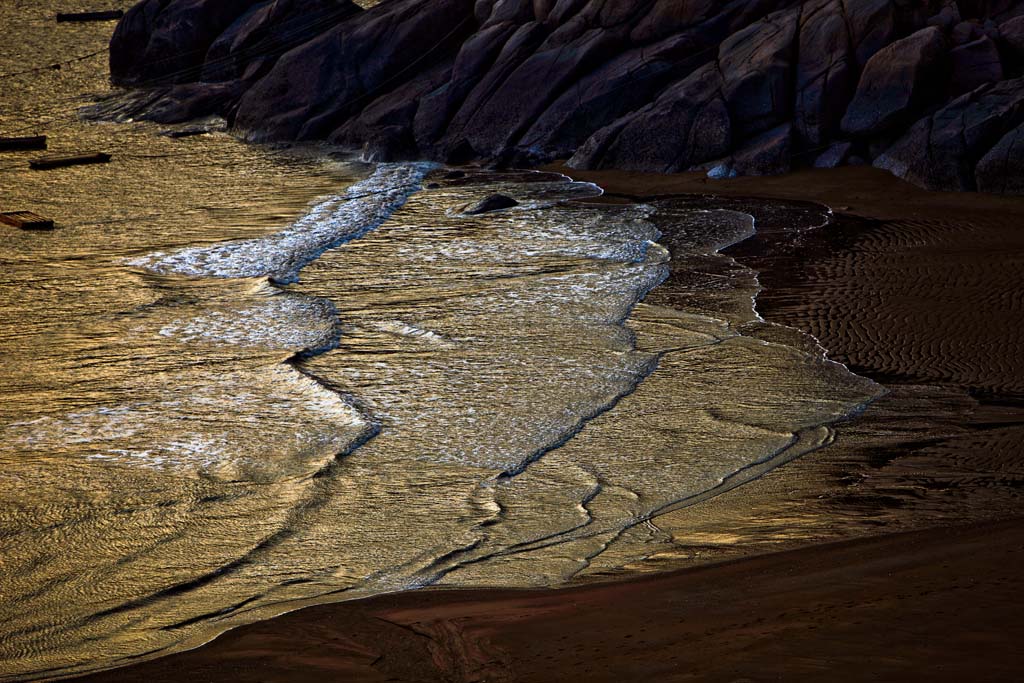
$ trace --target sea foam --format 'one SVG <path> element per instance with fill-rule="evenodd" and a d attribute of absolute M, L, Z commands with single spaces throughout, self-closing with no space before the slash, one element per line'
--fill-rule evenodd
<path fill-rule="evenodd" d="M 288 228 L 265 237 L 186 248 L 171 252 L 157 252 L 129 261 L 131 265 L 161 273 L 230 278 L 267 277 L 283 284 L 297 281 L 299 271 L 325 251 L 362 235 L 380 225 L 418 189 L 423 178 L 436 165 L 422 162 L 401 164 L 380 164 L 370 177 L 349 187 L 344 194 L 322 201 Z"/>

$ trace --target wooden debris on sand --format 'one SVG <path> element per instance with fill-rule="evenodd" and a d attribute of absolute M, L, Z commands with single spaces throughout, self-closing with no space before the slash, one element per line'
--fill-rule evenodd
<path fill-rule="evenodd" d="M 114 20 L 122 18 L 124 14 L 123 10 L 107 10 L 103 11 L 74 12 L 62 13 L 57 13 L 56 18 L 57 22 L 74 22 L 105 21 Z"/>
<path fill-rule="evenodd" d="M 17 150 L 23 150 L 46 149 L 47 145 L 47 137 L 44 135 L 40 136 L 28 136 L 6 137 L 0 137 L 0 151 Z"/>
<path fill-rule="evenodd" d="M 65 156 L 49 156 L 43 157 L 30 161 L 30 168 L 38 170 L 45 170 L 68 166 L 85 164 L 104 163 L 111 161 L 111 155 L 97 151 L 97 153 L 93 153 Z"/>
<path fill-rule="evenodd" d="M 0 223 L 2 223 L 26 230 L 47 230 L 55 228 L 53 220 L 44 217 L 28 211 L 17 211 L 15 212 L 6 212 L 0 213 Z"/>

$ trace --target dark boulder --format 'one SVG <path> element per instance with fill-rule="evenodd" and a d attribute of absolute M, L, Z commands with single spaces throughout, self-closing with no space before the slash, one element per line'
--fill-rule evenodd
<path fill-rule="evenodd" d="M 995 146 L 1003 136 L 1024 121 L 1024 79 L 1015 79 L 992 85 L 982 86 L 975 91 L 962 96 L 930 116 L 919 121 L 889 149 L 876 159 L 874 165 L 928 189 L 969 191 L 976 189 L 975 167 L 979 160 Z"/>
<path fill-rule="evenodd" d="M 901 17 L 907 5 L 914 4 L 893 0 L 845 0 L 840 4 L 844 9 L 853 45 L 854 56 L 859 69 L 863 67 L 876 52 L 900 36 Z"/>
<path fill-rule="evenodd" d="M 511 23 L 518 24 L 532 21 L 536 19 L 532 0 L 478 0 L 475 9 L 477 19 L 486 14 L 486 20 L 480 22 L 484 27 L 504 23 Z"/>
<path fill-rule="evenodd" d="M 1024 123 L 1010 131 L 978 162 L 975 172 L 977 190 L 985 192 L 1016 194 L 1024 194 Z"/>
<path fill-rule="evenodd" d="M 947 0 L 939 12 L 934 15 L 927 20 L 928 26 L 936 26 L 946 31 L 950 31 L 958 24 L 962 21 L 958 5 L 954 0 Z"/>
<path fill-rule="evenodd" d="M 838 132 L 843 113 L 854 94 L 860 69 L 875 53 L 893 40 L 897 32 L 897 17 L 894 4 L 888 0 L 872 0 L 852 3 L 841 0 L 818 0 L 804 4 L 800 18 L 799 53 L 797 59 L 794 122 L 801 145 L 808 148 L 818 148 Z"/>
<path fill-rule="evenodd" d="M 470 116 L 465 117 L 460 139 L 465 140 L 481 158 L 501 158 L 539 117 L 551 103 L 583 75 L 601 63 L 601 59 L 618 52 L 619 42 L 609 32 L 596 28 L 588 31 L 568 44 L 537 50 L 514 69 L 508 76 L 476 109 Z"/>
<path fill-rule="evenodd" d="M 794 64 L 799 17 L 798 11 L 786 11 L 775 13 L 727 38 L 720 47 L 717 67 L 722 79 L 722 95 L 727 105 L 733 131 L 740 138 L 767 130 L 790 118 L 793 104 L 791 95 L 794 83 Z"/>
<path fill-rule="evenodd" d="M 109 66 L 112 82 L 116 84 L 129 85 L 139 85 L 143 78 L 143 70 L 140 62 L 150 42 L 154 40 L 157 29 L 156 19 L 165 4 L 159 0 L 143 0 L 128 10 L 118 23 L 111 38 L 109 53 Z"/>
<path fill-rule="evenodd" d="M 691 167 L 691 171 L 707 171 L 707 177 L 713 179 L 727 179 L 739 176 L 757 176 L 784 173 L 791 169 L 792 151 L 791 143 L 793 135 L 792 124 L 785 123 L 740 144 L 739 149 L 731 156 Z"/>
<path fill-rule="evenodd" d="M 367 162 L 389 162 L 415 160 L 418 156 L 417 148 L 414 141 L 407 128 L 399 126 L 389 127 L 385 126 L 374 130 L 368 133 L 362 148 L 361 158 Z"/>
<path fill-rule="evenodd" d="M 493 194 L 480 201 L 475 205 L 465 210 L 464 213 L 471 215 L 477 215 L 509 208 L 516 206 L 520 203 L 507 195 L 499 194 Z"/>
<path fill-rule="evenodd" d="M 238 79 L 244 76 L 251 79 L 264 74 L 284 52 L 308 41 L 344 19 L 361 11 L 360 7 L 349 0 L 268 0 L 252 7 L 232 23 L 210 46 L 202 66 L 201 80 L 209 82 Z"/>
<path fill-rule="evenodd" d="M 664 172 L 675 172 L 728 154 L 732 147 L 732 132 L 728 107 L 722 93 L 722 83 L 717 65 L 709 64 L 682 81 L 669 87 L 655 102 L 602 129 L 589 139 L 570 160 L 569 165 L 576 168 L 620 168 L 628 170 L 654 170 Z"/>
<path fill-rule="evenodd" d="M 950 32 L 950 40 L 954 46 L 964 45 L 976 41 L 985 35 L 977 22 L 969 21 L 962 21 L 955 26 Z"/>
<path fill-rule="evenodd" d="M 454 61 L 448 81 L 422 97 L 419 101 L 414 120 L 415 137 L 421 149 L 428 151 L 435 148 L 437 143 L 445 133 L 453 116 L 471 92 L 491 68 L 513 34 L 517 32 L 517 26 L 513 24 L 499 24 L 481 30 L 469 37 L 461 47 Z M 437 150 L 432 156 L 439 156 Z"/>
<path fill-rule="evenodd" d="M 848 26 L 840 0 L 819 0 L 804 4 L 800 18 L 799 53 L 796 63 L 796 84 L 794 121 L 797 132 L 805 146 L 812 147 L 818 146 L 835 133 L 843 110 L 852 95 L 856 80 L 857 66 L 853 62 Z"/>
<path fill-rule="evenodd" d="M 420 156 L 418 146 L 415 141 L 414 122 L 419 104 L 424 96 L 450 78 L 452 64 L 442 62 L 416 79 L 402 83 L 399 87 L 376 99 L 356 116 L 347 120 L 327 137 L 330 142 L 355 148 L 365 145 L 364 157 L 367 149 L 376 150 L 367 156 L 377 160 L 406 160 Z M 385 144 L 388 137 L 394 137 L 394 144 Z"/>
<path fill-rule="evenodd" d="M 1024 72 L 1024 5 L 1021 0 L 576 0 L 388 0 L 362 12 L 349 0 L 144 0 L 125 15 L 111 42 L 111 71 L 115 82 L 147 87 L 132 97 L 107 98 L 92 110 L 115 117 L 175 121 L 214 113 L 225 118 L 235 131 L 256 140 L 325 140 L 358 150 L 374 161 L 414 158 L 524 166 L 567 156 L 573 166 L 675 172 L 718 162 L 728 173 L 781 173 L 795 162 L 829 167 L 868 157 L 920 184 L 943 187 L 996 187 L 1001 166 L 995 147 L 1016 126 L 1014 114 L 1000 104 L 1016 90 L 1002 80 Z M 960 92 L 972 93 L 966 100 L 948 101 Z M 915 118 L 936 112 L 909 129 Z M 1001 147 L 1016 150 L 1014 138 Z M 966 138 L 956 141 L 958 124 Z"/>
<path fill-rule="evenodd" d="M 685 63 L 691 55 L 706 55 L 698 60 L 707 63 L 712 58 L 699 48 L 708 47 L 699 31 L 669 38 L 652 46 L 628 50 L 614 57 L 564 90 L 531 125 L 517 143 L 521 156 L 531 155 L 539 159 L 565 158 L 570 156 L 595 132 L 637 108 L 637 103 L 648 103 L 680 70 L 680 62 Z"/>
<path fill-rule="evenodd" d="M 726 37 L 776 11 L 800 4 L 798 0 L 692 0 L 683 3 L 678 0 L 655 0 L 638 19 L 630 32 L 629 39 L 635 44 L 648 44 L 682 33 L 698 29 L 712 41 L 719 43 Z"/>
<path fill-rule="evenodd" d="M 690 2 L 679 2 L 675 0 L 656 0 L 645 16 L 632 31 L 631 38 L 639 42 L 648 42 L 660 40 L 704 22 L 718 14 L 722 3 L 718 0 L 698 0 Z"/>
<path fill-rule="evenodd" d="M 130 9 L 118 24 L 111 41 L 110 58 L 111 79 L 116 83 L 127 85 L 194 82 L 199 79 L 206 53 L 217 37 L 249 9 L 258 4 L 261 0 L 173 0 L 145 0 Z"/>
<path fill-rule="evenodd" d="M 239 80 L 214 84 L 201 84 L 195 83 L 176 85 L 140 112 L 136 118 L 169 124 L 174 123 L 181 123 L 213 115 L 230 114 L 244 91 L 244 85 Z"/>
<path fill-rule="evenodd" d="M 737 174 L 750 176 L 761 175 L 770 175 L 788 172 L 791 168 L 792 154 L 791 150 L 792 130 L 791 124 L 785 123 L 744 143 L 738 152 L 734 154 L 729 165 Z"/>
<path fill-rule="evenodd" d="M 1005 22 L 999 26 L 1000 42 L 1011 66 L 1018 71 L 1024 66 L 1024 15 L 1020 15 Z"/>
<path fill-rule="evenodd" d="M 950 56 L 951 62 L 950 95 L 955 96 L 968 92 L 982 85 L 1002 80 L 1003 72 L 999 52 L 994 42 L 984 35 L 974 41 L 960 46 L 951 51 Z"/>
<path fill-rule="evenodd" d="M 477 152 L 467 139 L 471 121 L 479 110 L 495 95 L 510 76 L 538 49 L 548 34 L 544 26 L 536 22 L 530 22 L 518 27 L 506 41 L 492 64 L 468 88 L 465 96 L 453 103 L 453 113 L 436 145 L 437 155 L 450 160 L 468 152 L 470 157 L 479 156 Z"/>
<path fill-rule="evenodd" d="M 821 154 L 816 158 L 813 164 L 814 168 L 836 168 L 845 164 L 851 155 L 853 148 L 853 144 L 849 142 L 838 142 L 832 144 Z"/>
<path fill-rule="evenodd" d="M 909 122 L 931 98 L 937 97 L 936 78 L 941 73 L 939 68 L 945 55 L 946 42 L 941 29 L 929 26 L 882 49 L 869 60 L 860 78 L 856 93 L 842 120 L 842 130 L 848 134 L 868 136 Z"/>
<path fill-rule="evenodd" d="M 279 139 L 294 140 L 324 139 L 347 119 L 368 105 L 384 86 L 395 84 L 395 79 L 414 67 L 422 69 L 432 66 L 458 47 L 473 28 L 471 0 L 397 0 L 378 5 L 328 30 L 309 42 L 284 54 L 271 71 L 249 89 L 240 102 L 235 124 L 252 138 L 263 140 Z"/>

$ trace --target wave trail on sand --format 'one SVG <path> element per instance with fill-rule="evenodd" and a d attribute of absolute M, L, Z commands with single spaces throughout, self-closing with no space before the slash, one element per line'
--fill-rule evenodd
<path fill-rule="evenodd" d="M 380 225 L 418 189 L 423 178 L 436 164 L 425 163 L 380 164 L 370 177 L 353 185 L 342 195 L 330 198 L 316 205 L 303 217 L 284 230 L 265 237 L 181 249 L 173 252 L 157 252 L 129 261 L 131 265 L 162 273 L 229 278 L 257 277 L 266 276 L 281 284 L 297 281 L 299 271 L 327 250 L 360 236 Z"/>
<path fill-rule="evenodd" d="M 755 231 L 750 215 L 658 201 L 642 206 L 584 202 L 602 191 L 560 175 L 473 170 L 431 174 L 426 164 L 387 164 L 340 196 L 319 203 L 289 227 L 266 237 L 172 249 L 135 259 L 125 276 L 142 281 L 146 303 L 73 334 L 79 354 L 67 359 L 37 415 L 6 421 L 15 451 L 0 449 L 1 479 L 13 479 L 0 510 L 0 553 L 14 570 L 0 577 L 10 635 L 0 648 L 15 674 L 107 667 L 202 642 L 227 628 L 306 604 L 429 585 L 555 585 L 578 575 L 617 569 L 670 544 L 646 519 L 695 501 L 828 442 L 828 426 L 873 398 L 876 388 L 823 359 L 815 347 L 764 324 L 751 306 L 758 289 L 756 273 L 717 251 Z M 495 193 L 511 196 L 516 206 L 475 216 L 464 210 Z M 61 398 L 70 384 L 91 390 L 76 404 Z M 50 374 L 24 360 L 25 375 L 50 379 Z M 45 553 L 58 546 L 65 557 L 54 563 Z"/>

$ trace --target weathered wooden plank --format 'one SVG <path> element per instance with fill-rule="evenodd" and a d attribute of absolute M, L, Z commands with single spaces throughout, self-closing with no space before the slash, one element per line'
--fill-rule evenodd
<path fill-rule="evenodd" d="M 55 16 L 58 22 L 74 22 L 105 21 L 114 20 L 122 18 L 124 14 L 123 10 L 107 10 L 103 11 L 73 12 L 63 13 L 59 13 Z"/>
<path fill-rule="evenodd" d="M 6 212 L 0 213 L 0 222 L 16 227 L 27 230 L 48 230 L 54 228 L 54 221 L 34 213 L 26 211 L 18 211 L 16 212 Z"/>
<path fill-rule="evenodd" d="M 46 149 L 47 145 L 47 137 L 43 135 L 41 136 L 0 137 L 0 150 L 23 150 Z"/>
<path fill-rule="evenodd" d="M 65 156 L 51 156 L 43 157 L 30 161 L 30 168 L 38 170 L 45 170 L 62 167 L 75 165 L 101 163 L 105 163 L 111 161 L 111 155 L 97 151 L 97 153 L 93 153 Z"/>

